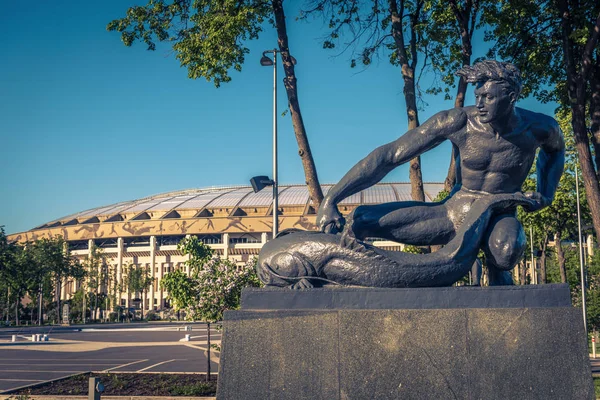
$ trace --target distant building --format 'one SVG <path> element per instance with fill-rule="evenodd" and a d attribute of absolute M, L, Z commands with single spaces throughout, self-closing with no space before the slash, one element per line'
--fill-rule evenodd
<path fill-rule="evenodd" d="M 150 270 L 154 283 L 140 306 L 147 310 L 159 310 L 167 306 L 166 293 L 160 289 L 160 281 L 164 275 L 174 270 L 186 268 L 184 264 L 186 258 L 177 249 L 178 242 L 187 235 L 194 235 L 221 255 L 242 264 L 259 253 L 260 248 L 272 237 L 272 190 L 266 189 L 254 194 L 250 186 L 227 187 L 196 189 L 167 193 L 83 211 L 44 224 L 26 232 L 10 235 L 8 239 L 22 242 L 60 235 L 67 241 L 71 253 L 82 260 L 88 257 L 91 247 L 96 246 L 103 250 L 106 264 L 116 272 L 116 278 L 120 283 L 128 266 L 144 266 Z M 307 230 L 316 229 L 315 222 L 316 212 L 309 198 L 307 187 L 303 185 L 279 185 L 279 231 L 292 228 Z M 409 183 L 382 183 L 349 197 L 339 204 L 340 211 L 346 215 L 359 205 L 411 200 Z M 443 188 L 443 183 L 424 183 L 426 201 L 432 201 Z M 80 282 L 70 281 L 63 286 L 61 297 L 67 300 L 79 287 Z M 400 250 L 403 246 L 398 243 L 371 238 L 373 244 L 382 248 Z M 121 305 L 130 307 L 131 293 L 122 293 Z M 332 185 L 322 185 L 325 194 Z"/>

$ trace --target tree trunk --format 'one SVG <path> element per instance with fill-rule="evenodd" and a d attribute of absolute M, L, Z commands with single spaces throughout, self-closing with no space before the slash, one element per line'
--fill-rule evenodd
<path fill-rule="evenodd" d="M 591 139 L 594 147 L 596 174 L 600 169 L 600 55 L 596 61 L 596 64 L 590 76 L 591 96 L 590 108 L 591 120 Z"/>
<path fill-rule="evenodd" d="M 145 306 L 146 300 L 147 302 L 146 295 L 147 291 L 145 289 L 142 293 L 141 311 L 141 318 L 143 321 L 144 317 L 144 312 Z"/>
<path fill-rule="evenodd" d="M 62 320 L 61 315 L 61 291 L 62 281 L 60 277 L 58 277 L 57 280 L 56 284 L 57 296 L 57 313 L 58 323 L 60 324 Z"/>
<path fill-rule="evenodd" d="M 17 293 L 17 298 L 15 304 L 15 322 L 18 327 L 19 324 L 19 310 L 18 308 L 20 300 L 20 297 Z"/>
<path fill-rule="evenodd" d="M 207 368 L 206 381 L 210 381 L 211 369 L 211 341 L 210 326 L 210 322 L 207 322 Z"/>
<path fill-rule="evenodd" d="M 296 138 L 302 163 L 304 169 L 307 187 L 315 208 L 318 209 L 323 199 L 323 196 L 312 154 L 308 140 L 302 115 L 300 109 L 298 97 L 297 82 L 294 65 L 292 61 L 289 49 L 285 16 L 283 8 L 283 0 L 273 0 L 272 4 L 278 38 L 278 45 L 285 73 L 284 85 L 287 93 L 289 109 Z"/>
<path fill-rule="evenodd" d="M 555 233 L 555 244 L 557 259 L 558 264 L 560 272 L 561 280 L 562 283 L 567 283 L 567 279 L 565 262 L 565 258 L 562 246 L 562 238 L 560 233 Z"/>
<path fill-rule="evenodd" d="M 592 159 L 585 118 L 586 98 L 586 87 L 589 71 L 592 66 L 590 60 L 591 53 L 597 43 L 600 30 L 600 14 L 597 18 L 594 29 L 583 50 L 580 70 L 574 57 L 577 52 L 572 38 L 573 28 L 568 0 L 558 0 L 558 7 L 561 18 L 563 51 L 567 75 L 567 82 L 568 92 L 571 103 L 573 132 L 580 163 L 588 204 L 590 209 L 597 240 L 600 239 L 600 187 Z"/>
<path fill-rule="evenodd" d="M 99 285 L 97 284 L 95 293 L 94 306 L 93 317 L 94 321 L 98 319 L 97 317 L 98 305 L 98 292 L 99 294 L 98 287 Z"/>
<path fill-rule="evenodd" d="M 41 283 L 39 286 L 38 306 L 38 320 L 39 326 L 43 326 L 43 288 Z"/>
<path fill-rule="evenodd" d="M 7 287 L 6 307 L 6 319 L 7 325 L 9 321 L 10 307 L 10 288 Z"/>
<path fill-rule="evenodd" d="M 541 244 L 540 266 L 540 279 L 542 284 L 546 284 L 547 283 L 546 262 L 546 252 L 548 241 L 548 235 L 545 235 Z"/>
<path fill-rule="evenodd" d="M 524 285 L 526 284 L 526 280 L 527 270 L 525 261 L 523 259 L 519 265 L 520 271 L 519 269 L 520 277 L 520 285 Z"/>
<path fill-rule="evenodd" d="M 462 68 L 471 64 L 472 46 L 471 42 L 477 12 L 475 9 L 472 14 L 472 0 L 466 0 L 465 5 L 461 12 L 454 0 L 450 0 L 450 4 L 460 29 L 462 58 Z M 453 143 L 450 163 L 446 179 L 444 183 L 444 191 L 451 192 L 456 182 L 457 175 L 456 166 L 456 157 L 458 154 L 458 149 Z M 457 92 L 454 105 L 455 109 L 464 107 L 466 92 L 468 85 L 465 79 L 461 76 L 458 83 Z"/>
<path fill-rule="evenodd" d="M 407 116 L 408 116 L 408 130 L 413 129 L 419 126 L 418 109 L 417 110 L 414 71 L 417 64 L 416 37 L 415 29 L 418 22 L 420 10 L 423 4 L 420 0 L 417 3 L 415 12 L 411 17 L 411 38 L 410 43 L 411 55 L 410 62 L 404 41 L 402 21 L 404 10 L 404 5 L 403 0 L 401 0 L 401 13 L 399 13 L 396 0 L 388 0 L 388 4 L 392 22 L 391 27 L 391 33 L 395 43 L 404 83 L 403 91 L 405 99 Z M 410 161 L 409 176 L 411 184 L 411 196 L 414 201 L 425 201 L 422 177 L 420 157 L 416 157 Z"/>

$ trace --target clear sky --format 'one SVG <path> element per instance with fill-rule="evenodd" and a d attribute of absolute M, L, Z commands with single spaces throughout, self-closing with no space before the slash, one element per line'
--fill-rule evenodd
<path fill-rule="evenodd" d="M 216 186 L 247 184 L 253 175 L 272 175 L 272 68 L 259 66 L 261 51 L 276 47 L 276 33 L 268 25 L 258 41 L 249 42 L 250 53 L 241 73 L 232 72 L 233 81 L 218 89 L 203 79 L 191 80 L 167 47 L 150 53 L 141 42 L 128 49 L 123 45 L 118 33 L 106 31 L 106 23 L 124 15 L 126 8 L 137 3 L 128 0 L 27 2 L 0 0 L 0 189 L 0 222 L 9 234 L 23 231 L 74 212 L 169 191 Z M 286 6 L 291 54 L 299 61 L 296 67 L 300 104 L 321 183 L 336 183 L 349 168 L 379 145 L 393 140 L 406 131 L 407 123 L 400 71 L 383 60 L 364 70 L 349 68 L 349 53 L 334 58 L 335 52 L 323 50 L 320 40 L 324 32 L 320 22 L 305 23 L 294 20 L 298 10 Z M 279 176 L 281 184 L 303 183 L 304 176 L 289 115 L 279 117 Z M 446 175 L 451 148 L 446 142 L 422 157 L 424 181 L 443 181 Z M 426 96 L 427 106 L 419 113 L 422 121 L 438 111 L 452 107 L 452 101 Z M 520 106 L 551 114 L 555 107 L 524 99 Z M 408 168 L 404 165 L 386 177 L 385 181 L 408 181 Z M 280 112 L 288 107 L 282 83 L 278 90 Z M 483 47 L 475 45 L 475 56 L 483 56 Z M 472 104 L 473 96 L 470 88 L 466 104 Z"/>

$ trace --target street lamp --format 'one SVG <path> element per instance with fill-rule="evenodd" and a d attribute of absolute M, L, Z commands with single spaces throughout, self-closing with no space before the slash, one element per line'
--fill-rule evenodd
<path fill-rule="evenodd" d="M 581 287 L 582 295 L 582 307 L 584 323 L 584 327 L 587 343 L 587 323 L 586 308 L 585 285 L 585 274 L 582 241 L 581 225 L 580 204 L 578 172 L 577 165 L 575 166 L 576 188 L 577 207 L 578 225 L 578 235 L 580 258 Z"/>
<path fill-rule="evenodd" d="M 273 238 L 275 238 L 278 232 L 278 169 L 277 124 L 277 54 L 279 50 L 275 49 L 263 51 L 260 61 L 260 66 L 273 66 L 273 179 L 269 180 L 266 176 L 255 177 L 251 179 L 251 183 L 255 192 L 257 192 L 267 185 L 273 185 Z M 292 64 L 296 64 L 295 58 L 291 57 Z M 268 57 L 266 53 L 272 53 L 272 58 Z"/>

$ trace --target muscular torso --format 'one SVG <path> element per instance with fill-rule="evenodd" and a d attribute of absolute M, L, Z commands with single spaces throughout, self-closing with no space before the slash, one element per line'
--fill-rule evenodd
<path fill-rule="evenodd" d="M 540 146 L 539 135 L 535 128 L 534 114 L 525 110 L 517 109 L 520 120 L 511 131 L 502 135 L 496 135 L 492 130 L 489 125 L 480 123 L 474 107 L 464 107 L 467 117 L 466 125 L 459 131 L 453 134 L 448 138 L 459 148 L 460 158 L 460 171 L 463 188 L 490 193 L 510 193 L 519 191 L 530 170 L 535 157 L 536 149 Z"/>

